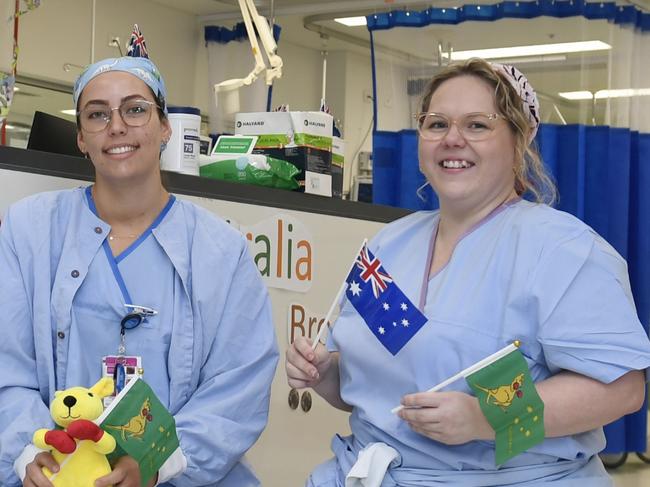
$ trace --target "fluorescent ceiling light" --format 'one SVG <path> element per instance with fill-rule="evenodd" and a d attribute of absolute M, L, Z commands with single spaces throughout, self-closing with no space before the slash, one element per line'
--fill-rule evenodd
<path fill-rule="evenodd" d="M 592 92 L 588 91 L 574 91 L 572 92 L 561 92 L 557 94 L 561 97 L 570 100 L 585 100 L 594 98 Z"/>
<path fill-rule="evenodd" d="M 585 100 L 598 99 L 619 98 L 639 96 L 650 96 L 650 88 L 643 88 L 639 89 L 624 89 L 600 90 L 594 93 L 587 91 L 561 92 L 557 95 L 569 100 Z"/>
<path fill-rule="evenodd" d="M 15 132 L 21 132 L 26 133 L 30 132 L 30 128 L 21 126 L 17 126 L 12 124 L 7 124 L 6 126 L 7 130 Z"/>
<path fill-rule="evenodd" d="M 485 59 L 508 58 L 527 56 L 542 56 L 546 55 L 593 51 L 606 50 L 611 49 L 611 46 L 601 41 L 585 41 L 561 43 L 519 46 L 461 51 L 451 52 L 451 60 L 464 60 L 476 57 Z M 449 56 L 443 54 L 445 57 Z"/>
<path fill-rule="evenodd" d="M 566 61 L 567 57 L 566 55 L 545 55 L 543 56 L 533 56 L 517 58 L 496 58 L 494 59 L 500 63 L 508 64 L 512 64 L 516 63 L 519 64 L 528 63 L 547 62 L 551 62 Z"/>
<path fill-rule="evenodd" d="M 604 90 L 600 90 L 595 93 L 595 99 L 612 98 L 628 97 L 641 96 L 650 96 L 650 91 L 649 87 L 644 89 L 622 89 Z"/>
<path fill-rule="evenodd" d="M 62 110 L 59 112 L 66 115 L 75 116 L 76 116 L 76 110 L 74 109 L 64 109 L 66 110 Z"/>
<path fill-rule="evenodd" d="M 362 16 L 354 16 L 356 17 L 351 17 L 337 18 L 333 19 L 337 22 L 350 27 L 359 26 L 366 26 L 366 17 Z"/>

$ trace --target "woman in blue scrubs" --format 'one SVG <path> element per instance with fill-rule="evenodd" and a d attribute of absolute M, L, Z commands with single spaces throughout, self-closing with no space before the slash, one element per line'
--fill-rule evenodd
<path fill-rule="evenodd" d="M 39 428 L 54 427 L 48 408 L 55 391 L 78 385 L 89 387 L 102 376 L 102 357 L 123 354 L 140 359 L 145 379 L 175 418 L 180 445 L 148 485 L 251 486 L 260 485 L 244 457 L 266 425 L 271 384 L 278 358 L 269 298 L 241 234 L 208 211 L 170 195 L 161 182 L 160 154 L 171 135 L 164 83 L 155 65 L 149 59 L 125 57 L 103 60 L 87 68 L 75 84 L 74 99 L 78 116 L 78 146 L 95 167 L 96 182 L 88 187 L 35 195 L 10 206 L 0 230 L 0 323 L 4 332 L 0 344 L 3 372 L 0 376 L 0 485 L 50 486 L 40 467 L 58 468 L 52 456 L 31 446 L 32 433 Z M 112 473 L 96 481 L 96 486 L 140 487 L 139 466 L 131 457 L 121 457 L 114 466 Z M 122 343 L 120 322 L 135 307 L 147 312 L 139 326 L 125 330 Z"/>
<path fill-rule="evenodd" d="M 601 487 L 613 485 L 596 454 L 606 445 L 601 426 L 642 407 L 645 389 L 644 371 L 650 364 L 650 343 L 635 313 L 625 262 L 608 243 L 578 219 L 550 207 L 556 193 L 532 144 L 539 122 L 539 106 L 533 89 L 517 69 L 476 59 L 447 68 L 432 80 L 418 116 L 420 168 L 440 200 L 440 211 L 415 213 L 386 226 L 372 241 L 369 247 L 405 294 L 429 320 L 394 357 L 381 345 L 349 302 L 345 304 L 325 347 L 320 343 L 312 353 L 309 339 L 298 339 L 286 354 L 287 381 L 294 388 L 311 387 L 335 407 L 350 412 L 351 436 L 332 438 L 334 458 L 313 470 L 307 486 L 488 486 L 553 484 L 566 487 L 579 486 Z M 521 350 L 545 407 L 545 440 L 497 467 L 495 463 L 495 435 L 464 379 L 457 381 L 438 392 L 423 392 L 517 340 L 522 341 Z M 405 407 L 396 414 L 390 411 L 399 404 Z"/>

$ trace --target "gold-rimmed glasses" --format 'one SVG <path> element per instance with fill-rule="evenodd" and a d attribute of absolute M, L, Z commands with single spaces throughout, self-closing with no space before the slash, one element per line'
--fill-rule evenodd
<path fill-rule="evenodd" d="M 496 113 L 488 113 L 478 112 L 465 114 L 458 118 L 454 119 L 444 114 L 432 112 L 424 112 L 416 115 L 417 129 L 421 137 L 426 140 L 437 141 L 443 139 L 448 133 L 452 125 L 455 124 L 465 140 L 470 141 L 478 141 L 487 139 L 496 128 L 499 120 L 505 120 L 505 117 Z"/>
<path fill-rule="evenodd" d="M 111 108 L 107 104 L 92 102 L 87 105 L 81 110 L 77 112 L 79 119 L 81 129 L 91 133 L 99 132 L 105 129 L 110 122 L 114 111 L 118 111 L 123 122 L 130 127 L 138 127 L 146 125 L 151 120 L 151 113 L 157 108 L 161 108 L 154 102 L 141 99 L 124 101 L 120 106 Z"/>

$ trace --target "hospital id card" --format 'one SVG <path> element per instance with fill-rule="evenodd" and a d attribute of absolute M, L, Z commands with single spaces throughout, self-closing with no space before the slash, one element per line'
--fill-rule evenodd
<path fill-rule="evenodd" d="M 116 387 L 112 395 L 108 396 L 103 399 L 104 407 L 108 406 L 123 387 L 133 378 L 142 378 L 144 373 L 142 365 L 142 358 L 139 356 L 119 356 L 111 355 L 102 357 L 102 377 L 109 377 L 115 379 L 116 383 Z M 116 371 L 124 375 L 116 378 Z M 118 368 L 118 364 L 122 364 L 122 367 Z"/>

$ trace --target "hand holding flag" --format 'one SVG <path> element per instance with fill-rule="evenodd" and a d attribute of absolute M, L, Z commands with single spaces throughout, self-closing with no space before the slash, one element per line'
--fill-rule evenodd
<path fill-rule="evenodd" d="M 466 381 L 475 393 L 482 411 L 495 432 L 495 441 L 496 451 L 495 462 L 498 466 L 520 453 L 543 441 L 545 436 L 544 425 L 544 405 L 536 390 L 525 359 L 519 350 L 514 350 L 496 361 L 466 376 Z"/>
<path fill-rule="evenodd" d="M 536 390 L 526 362 L 519 350 L 520 342 L 516 341 L 511 344 L 431 388 L 426 392 L 435 392 L 464 377 L 475 393 L 481 410 L 495 432 L 495 462 L 498 466 L 520 453 L 543 441 L 545 436 L 544 427 L 544 405 Z M 405 407 L 401 405 L 392 409 L 391 413 L 396 413 Z"/>

